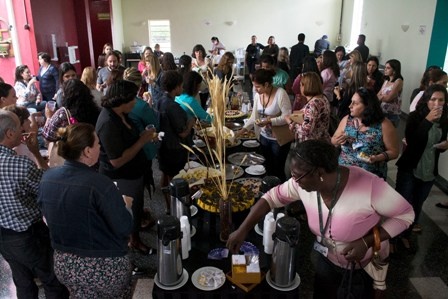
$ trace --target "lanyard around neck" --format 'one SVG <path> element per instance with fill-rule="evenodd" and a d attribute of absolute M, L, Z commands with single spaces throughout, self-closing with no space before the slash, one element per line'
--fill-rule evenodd
<path fill-rule="evenodd" d="M 340 168 L 338 166 L 337 173 L 337 179 L 336 184 L 333 190 L 332 199 L 330 205 L 329 212 L 326 223 L 324 228 L 323 224 L 322 205 L 321 203 L 322 199 L 319 191 L 317 193 L 318 210 L 319 216 L 319 223 L 321 235 L 321 237 L 324 237 L 325 233 L 328 228 L 332 214 L 334 206 L 336 202 L 337 195 L 340 184 L 340 180 L 341 176 L 340 172 Z"/>

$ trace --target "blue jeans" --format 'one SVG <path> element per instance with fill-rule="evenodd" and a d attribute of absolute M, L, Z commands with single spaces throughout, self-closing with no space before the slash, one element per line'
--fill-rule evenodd
<path fill-rule="evenodd" d="M 69 298 L 68 291 L 65 286 L 60 283 L 54 274 L 53 265 L 53 251 L 51 247 L 49 233 L 47 226 L 43 222 L 39 222 L 32 225 L 27 231 L 22 232 L 18 232 L 0 227 L 0 253 L 8 263 L 11 269 L 14 283 L 16 287 L 17 298 L 34 298 L 38 299 L 38 289 L 33 278 L 37 277 L 42 281 L 46 298 Z"/>
<path fill-rule="evenodd" d="M 266 158 L 265 163 L 267 175 L 274 176 L 278 177 L 283 183 L 286 179 L 284 169 L 286 161 L 290 148 L 291 143 L 284 144 L 283 146 L 280 146 L 276 140 L 271 140 L 264 137 L 260 136 L 261 151 L 263 156 Z"/>
<path fill-rule="evenodd" d="M 414 210 L 415 214 L 414 224 L 418 223 L 419 218 L 422 208 L 424 202 L 427 198 L 429 194 L 434 183 L 434 181 L 423 181 L 419 179 L 414 176 L 412 171 L 405 171 L 398 169 L 396 183 L 396 191 L 402 195 L 412 206 Z"/>

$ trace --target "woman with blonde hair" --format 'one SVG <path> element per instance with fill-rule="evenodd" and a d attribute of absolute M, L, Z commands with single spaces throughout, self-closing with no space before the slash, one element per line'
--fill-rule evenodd
<path fill-rule="evenodd" d="M 346 63 L 344 68 L 341 70 L 340 75 L 338 81 L 340 87 L 343 88 L 347 88 L 347 87 L 351 80 L 353 72 L 352 69 L 352 65 L 353 65 L 357 62 L 363 62 L 362 57 L 359 51 L 355 50 L 349 54 L 349 58 L 348 63 Z"/>
<path fill-rule="evenodd" d="M 235 61 L 235 59 L 234 55 L 230 52 L 227 52 L 222 55 L 220 62 L 214 71 L 215 75 L 216 75 L 223 81 L 225 80 L 223 79 L 231 80 L 232 78 L 233 65 Z"/>
<path fill-rule="evenodd" d="M 93 99 L 95 103 L 96 103 L 98 107 L 101 107 L 101 99 L 103 95 L 101 92 L 96 89 L 97 73 L 95 69 L 93 67 L 89 66 L 90 67 L 85 67 L 82 73 L 81 78 L 80 80 L 89 88 L 91 93 L 94 98 Z"/>
<path fill-rule="evenodd" d="M 352 64 L 352 77 L 348 86 L 344 89 L 339 86 L 335 86 L 334 92 L 339 103 L 338 108 L 338 116 L 340 120 L 350 112 L 349 106 L 352 100 L 353 96 L 358 89 L 362 87 L 367 87 L 367 70 L 366 65 L 362 62 L 356 62 Z"/>
<path fill-rule="evenodd" d="M 146 69 L 142 73 L 143 78 L 148 85 L 148 90 L 151 96 L 152 106 L 155 107 L 158 101 L 163 94 L 161 87 L 162 69 L 158 58 L 154 55 L 149 55 L 145 60 L 146 65 Z"/>
<path fill-rule="evenodd" d="M 146 64 L 145 62 L 147 57 L 154 54 L 152 48 L 148 46 L 147 45 L 141 55 L 141 59 L 138 64 L 137 68 L 141 73 L 145 70 L 146 66 Z"/>

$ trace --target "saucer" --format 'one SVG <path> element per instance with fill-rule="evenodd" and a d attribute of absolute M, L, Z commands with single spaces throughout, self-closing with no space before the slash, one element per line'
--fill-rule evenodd
<path fill-rule="evenodd" d="M 160 283 L 158 278 L 158 274 L 156 272 L 154 279 L 155 284 L 160 288 L 166 290 L 175 290 L 182 287 L 183 286 L 188 282 L 189 277 L 188 273 L 184 268 L 183 270 L 182 277 L 176 285 L 168 286 L 166 286 Z"/>
<path fill-rule="evenodd" d="M 262 165 L 254 165 L 247 167 L 245 170 L 245 172 L 251 175 L 262 175 L 266 173 L 266 170 L 264 166 Z"/>
<path fill-rule="evenodd" d="M 259 146 L 261 144 L 256 140 L 247 140 L 243 142 L 243 146 L 249 148 L 255 148 Z"/>
<path fill-rule="evenodd" d="M 300 281 L 300 277 L 296 272 L 296 275 L 294 281 L 292 285 L 288 287 L 282 287 L 275 285 L 275 283 L 271 280 L 270 271 L 270 269 L 266 274 L 266 280 L 271 287 L 277 290 L 282 291 L 290 291 L 295 289 L 300 285 L 301 279 Z"/>

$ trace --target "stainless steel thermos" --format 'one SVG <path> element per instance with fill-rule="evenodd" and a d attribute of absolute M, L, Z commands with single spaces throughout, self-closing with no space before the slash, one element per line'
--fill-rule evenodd
<path fill-rule="evenodd" d="M 272 237 L 274 240 L 274 247 L 273 251 L 270 271 L 271 281 L 279 287 L 284 288 L 290 287 L 294 282 L 296 276 L 295 263 L 296 246 L 298 245 L 300 226 L 299 222 L 295 218 L 286 216 L 279 219 L 276 224 L 276 230 Z"/>
<path fill-rule="evenodd" d="M 166 286 L 172 286 L 178 284 L 182 278 L 183 269 L 181 257 L 181 242 L 180 240 L 182 236 L 180 229 L 180 221 L 175 217 L 170 215 L 166 215 L 158 220 L 157 232 L 158 230 L 158 249 L 157 253 L 158 263 L 158 271 L 157 276 L 160 283 Z"/>
<path fill-rule="evenodd" d="M 178 219 L 182 216 L 187 216 L 190 222 L 191 214 L 190 210 L 191 202 L 189 186 L 187 181 L 183 179 L 178 178 L 172 180 L 169 185 L 170 193 L 171 197 L 170 214 Z"/>

